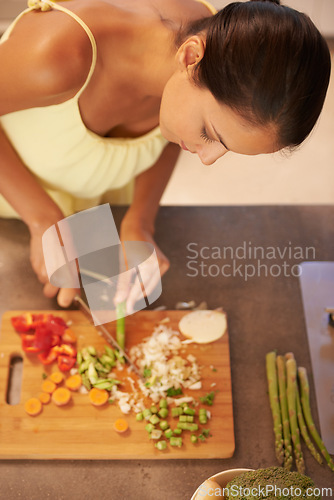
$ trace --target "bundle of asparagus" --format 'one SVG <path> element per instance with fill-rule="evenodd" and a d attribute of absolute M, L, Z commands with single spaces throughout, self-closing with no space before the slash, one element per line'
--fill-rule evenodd
<path fill-rule="evenodd" d="M 277 355 L 275 351 L 266 354 L 266 369 L 270 403 L 272 413 L 275 438 L 276 457 L 280 465 L 284 465 L 286 469 L 291 470 L 294 454 L 297 471 L 304 475 L 305 467 L 300 437 L 301 435 L 314 458 L 321 464 L 323 459 L 311 440 L 311 436 L 331 470 L 334 471 L 334 464 L 315 426 L 311 413 L 309 395 L 309 386 L 307 372 L 304 367 L 297 367 L 296 361 L 293 354 Z"/>

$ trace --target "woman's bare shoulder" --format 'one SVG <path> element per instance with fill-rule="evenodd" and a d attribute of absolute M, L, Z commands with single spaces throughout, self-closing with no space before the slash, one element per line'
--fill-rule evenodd
<path fill-rule="evenodd" d="M 34 11 L 26 14 L 19 20 L 7 40 L 0 45 L 0 63 L 2 70 L 2 76 L 0 80 L 0 114 L 6 113 L 35 106 L 55 104 L 63 101 L 69 98 L 78 91 L 86 79 L 92 60 L 92 48 L 89 39 L 81 26 L 68 16 L 68 19 L 63 13 L 54 11 L 44 12 Z"/>

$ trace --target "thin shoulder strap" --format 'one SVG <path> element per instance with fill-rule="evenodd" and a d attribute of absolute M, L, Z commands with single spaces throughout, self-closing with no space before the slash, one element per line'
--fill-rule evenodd
<path fill-rule="evenodd" d="M 206 7 L 207 7 L 210 12 L 214 15 L 218 12 L 216 8 L 206 0 L 195 0 L 200 3 L 201 3 Z"/>
<path fill-rule="evenodd" d="M 84 29 L 91 43 L 92 49 L 92 60 L 89 72 L 85 81 L 83 85 L 77 93 L 76 96 L 78 98 L 87 86 L 90 80 L 95 68 L 97 57 L 97 48 L 95 39 L 91 31 L 85 23 L 74 13 L 68 9 L 56 3 L 51 0 L 28 0 L 28 8 L 23 11 L 15 20 L 10 26 L 4 34 L 0 42 L 7 40 L 18 21 L 28 12 L 34 10 L 38 10 L 47 11 L 53 9 L 64 12 L 78 22 L 80 26 Z"/>

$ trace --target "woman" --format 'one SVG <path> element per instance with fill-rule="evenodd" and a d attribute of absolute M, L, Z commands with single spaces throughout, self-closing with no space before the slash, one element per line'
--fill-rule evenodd
<path fill-rule="evenodd" d="M 330 56 L 326 43 L 308 17 L 271 0 L 231 4 L 216 14 L 204 0 L 121 0 L 71 0 L 54 4 L 49 0 L 32 2 L 31 7 L 21 15 L 4 37 L 0 46 L 1 77 L 0 82 L 0 114 L 1 188 L 0 213 L 4 216 L 18 215 L 28 226 L 31 236 L 31 263 L 48 297 L 58 294 L 59 305 L 68 306 L 73 297 L 73 290 L 60 290 L 48 283 L 41 248 L 41 236 L 47 228 L 73 211 L 96 204 L 103 192 L 124 186 L 135 176 L 135 183 L 132 202 L 122 223 L 120 236 L 124 240 L 147 240 L 155 245 L 162 275 L 170 264 L 154 242 L 154 222 L 160 199 L 175 164 L 180 147 L 198 155 L 204 164 L 210 164 L 229 151 L 250 155 L 272 152 L 299 145 L 311 131 L 322 109 L 330 74 Z"/>

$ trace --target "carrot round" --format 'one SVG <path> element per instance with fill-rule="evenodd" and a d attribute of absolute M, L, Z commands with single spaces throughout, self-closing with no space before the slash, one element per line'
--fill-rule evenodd
<path fill-rule="evenodd" d="M 118 418 L 114 423 L 114 430 L 120 433 L 126 432 L 129 427 L 128 422 L 124 419 L 122 418 Z"/>
<path fill-rule="evenodd" d="M 51 398 L 51 394 L 46 392 L 43 392 L 39 394 L 38 398 L 41 402 L 43 404 L 48 404 L 50 402 Z"/>
<path fill-rule="evenodd" d="M 55 391 L 56 387 L 56 385 L 53 381 L 49 380 L 45 380 L 42 384 L 42 391 L 47 393 L 51 394 Z"/>
<path fill-rule="evenodd" d="M 71 393 L 69 389 L 63 387 L 59 387 L 53 392 L 52 396 L 52 400 L 56 405 L 61 406 L 68 404 L 71 399 Z"/>
<path fill-rule="evenodd" d="M 65 380 L 65 386 L 72 391 L 78 391 L 82 384 L 82 379 L 80 374 L 76 374 L 71 376 Z"/>
<path fill-rule="evenodd" d="M 58 371 L 53 373 L 49 377 L 51 381 L 58 385 L 64 380 L 64 374 Z"/>
<path fill-rule="evenodd" d="M 104 389 L 92 388 L 89 393 L 89 398 L 91 403 L 96 406 L 101 406 L 105 404 L 108 400 L 109 396 L 109 393 Z"/>
<path fill-rule="evenodd" d="M 31 416 L 36 416 L 40 414 L 42 410 L 42 405 L 41 401 L 37 398 L 29 398 L 25 403 L 24 408 L 27 414 Z"/>

